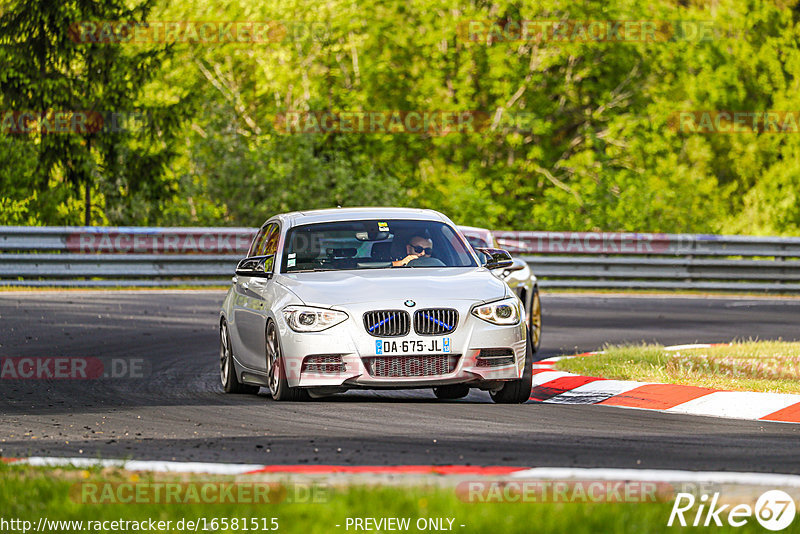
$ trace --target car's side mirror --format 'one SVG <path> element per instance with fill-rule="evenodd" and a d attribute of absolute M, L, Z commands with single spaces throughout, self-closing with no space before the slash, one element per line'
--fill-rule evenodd
<path fill-rule="evenodd" d="M 272 264 L 274 260 L 274 255 L 268 255 L 264 256 L 254 256 L 245 258 L 239 262 L 235 271 L 237 275 L 255 277 L 270 278 L 272 275 Z"/>
<path fill-rule="evenodd" d="M 527 268 L 527 264 L 525 261 L 518 258 L 512 258 L 512 265 L 503 269 L 500 277 L 506 280 L 510 277 L 512 273 L 521 271 Z"/>
<path fill-rule="evenodd" d="M 522 270 L 526 268 L 527 264 L 525 261 L 518 258 L 512 258 L 512 265 L 506 268 L 506 272 L 513 272 Z"/>
<path fill-rule="evenodd" d="M 512 266 L 514 262 L 510 254 L 506 251 L 501 249 L 485 248 L 478 248 L 476 250 L 484 255 L 485 259 L 483 266 L 490 270 L 501 268 L 508 268 Z"/>

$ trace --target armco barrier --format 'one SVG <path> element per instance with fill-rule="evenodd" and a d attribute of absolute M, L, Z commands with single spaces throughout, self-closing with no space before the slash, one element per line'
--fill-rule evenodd
<path fill-rule="evenodd" d="M 494 232 L 497 244 L 526 260 L 535 274 L 542 278 L 541 287 L 604 289 L 625 288 L 800 292 L 800 238 L 708 235 L 704 234 L 669 234 L 570 232 Z"/>
<path fill-rule="evenodd" d="M 497 245 L 528 261 L 542 288 L 580 288 L 603 289 L 627 288 L 800 292 L 800 238 L 789 238 L 680 234 L 545 232 L 516 232 L 494 231 Z M 0 227 L 0 286 L 108 286 L 223 285 L 229 281 L 237 261 L 245 255 L 256 230 L 250 228 L 52 227 Z"/>

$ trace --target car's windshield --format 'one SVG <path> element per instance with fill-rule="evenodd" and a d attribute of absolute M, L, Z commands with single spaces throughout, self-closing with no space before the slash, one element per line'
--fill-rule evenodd
<path fill-rule="evenodd" d="M 286 273 L 314 271 L 365 269 L 380 269 L 398 267 L 403 263 L 410 267 L 473 267 L 477 265 L 462 238 L 449 226 L 441 222 L 410 220 L 387 220 L 348 221 L 311 224 L 294 227 L 287 233 L 282 260 L 281 271 Z"/>

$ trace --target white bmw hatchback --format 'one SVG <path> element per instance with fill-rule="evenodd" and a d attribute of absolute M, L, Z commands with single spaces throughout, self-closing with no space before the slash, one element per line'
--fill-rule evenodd
<path fill-rule="evenodd" d="M 531 392 L 532 351 L 520 301 L 504 282 L 493 276 L 489 270 L 508 267 L 512 261 L 507 252 L 496 249 L 480 249 L 487 261 L 483 265 L 456 226 L 443 214 L 429 210 L 389 208 L 356 208 L 296 212 L 274 216 L 264 223 L 252 244 L 247 258 L 240 261 L 220 313 L 220 377 L 226 393 L 253 393 L 266 386 L 275 400 L 295 400 L 330 395 L 352 389 L 393 389 L 432 388 L 438 398 L 452 399 L 466 396 L 471 388 L 487 390 L 496 403 L 525 403 Z"/>

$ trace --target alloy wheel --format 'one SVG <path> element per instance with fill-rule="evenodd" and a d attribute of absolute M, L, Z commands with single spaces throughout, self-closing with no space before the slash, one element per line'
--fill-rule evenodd
<path fill-rule="evenodd" d="M 229 343 L 228 341 L 227 326 L 223 323 L 220 328 L 220 377 L 223 387 L 227 385 L 229 380 L 231 360 L 231 353 Z"/>
<path fill-rule="evenodd" d="M 270 323 L 267 333 L 267 363 L 268 385 L 271 393 L 273 397 L 277 396 L 278 392 L 280 377 L 280 349 L 278 341 L 277 334 L 274 324 Z"/>
<path fill-rule="evenodd" d="M 538 351 L 540 345 L 540 341 L 542 321 L 540 299 L 538 289 L 534 289 L 533 296 L 531 302 L 531 308 L 529 316 L 529 325 L 532 338 L 532 346 L 534 352 Z"/>

